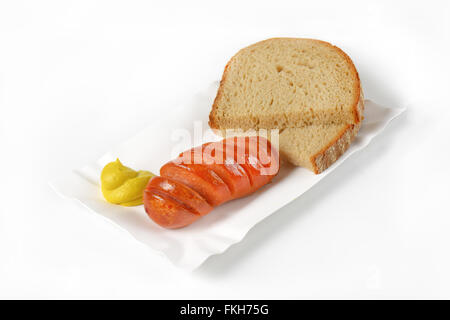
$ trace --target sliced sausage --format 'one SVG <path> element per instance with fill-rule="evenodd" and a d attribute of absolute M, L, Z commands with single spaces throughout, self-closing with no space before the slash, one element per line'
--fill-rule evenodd
<path fill-rule="evenodd" d="M 161 176 L 170 178 L 186 185 L 202 195 L 210 205 L 215 206 L 222 204 L 224 202 L 231 200 L 232 197 L 229 189 L 225 182 L 213 171 L 205 166 L 200 164 L 181 164 L 174 162 L 169 162 L 160 169 Z"/>
<path fill-rule="evenodd" d="M 146 192 L 152 192 L 156 194 L 165 195 L 171 198 L 176 200 L 180 203 L 187 209 L 193 212 L 202 216 L 208 214 L 213 208 L 202 196 L 195 191 L 184 184 L 178 182 L 166 177 L 154 176 L 149 182 L 146 188 Z"/>
<path fill-rule="evenodd" d="M 164 165 L 160 170 L 161 177 L 155 177 L 151 179 L 144 192 L 144 206 L 150 218 L 160 225 L 167 228 L 179 228 L 190 224 L 202 216 L 208 214 L 213 208 L 227 201 L 247 195 L 255 191 L 272 180 L 279 170 L 279 156 L 277 150 L 273 148 L 267 139 L 260 137 L 236 137 L 222 140 L 218 142 L 208 143 L 181 153 L 176 159 Z"/>
<path fill-rule="evenodd" d="M 159 225 L 165 228 L 174 229 L 186 226 L 192 223 L 201 217 L 201 216 L 190 211 L 184 207 L 178 202 L 168 196 L 145 190 L 143 198 L 145 209 L 150 218 Z"/>

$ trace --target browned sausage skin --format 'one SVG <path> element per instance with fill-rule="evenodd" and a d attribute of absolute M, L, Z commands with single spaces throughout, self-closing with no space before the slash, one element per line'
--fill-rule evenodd
<path fill-rule="evenodd" d="M 144 203 L 145 209 L 150 218 L 162 227 L 169 228 L 179 228 L 189 225 L 204 215 L 208 214 L 214 207 L 230 200 L 245 196 L 257 190 L 272 180 L 279 170 L 279 156 L 277 150 L 273 148 L 267 139 L 260 137 L 240 137 L 225 139 L 219 142 L 207 143 L 201 146 L 185 151 L 176 159 L 165 164 L 160 170 L 161 176 L 152 178 L 144 191 Z"/>

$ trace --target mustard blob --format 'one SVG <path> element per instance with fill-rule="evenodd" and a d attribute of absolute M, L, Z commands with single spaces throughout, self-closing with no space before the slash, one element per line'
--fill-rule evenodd
<path fill-rule="evenodd" d="M 143 192 L 149 180 L 155 175 L 148 171 L 136 171 L 122 164 L 118 158 L 117 160 L 107 164 L 103 169 L 101 175 L 101 188 L 103 196 L 108 202 L 124 206 L 137 206 L 143 204 L 142 197 L 143 199 Z"/>

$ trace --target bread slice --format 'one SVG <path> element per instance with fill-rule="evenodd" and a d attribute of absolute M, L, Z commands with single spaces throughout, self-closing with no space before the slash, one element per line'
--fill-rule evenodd
<path fill-rule="evenodd" d="M 247 129 L 272 128 L 298 128 L 309 125 L 352 124 L 358 124 L 361 120 L 362 110 L 359 109 L 360 85 L 358 73 L 350 58 L 340 49 L 326 42 L 312 39 L 280 38 L 273 38 L 252 45 L 239 51 L 227 64 L 209 118 L 209 125 L 214 129 L 235 128 Z"/>
<path fill-rule="evenodd" d="M 221 134 L 243 135 L 246 130 L 271 129 L 279 129 L 278 141 L 274 141 L 277 136 L 269 137 L 278 147 L 282 158 L 292 164 L 305 167 L 317 174 L 322 172 L 337 160 L 349 147 L 360 129 L 364 107 L 364 100 L 358 74 L 349 57 L 339 49 L 323 41 L 307 39 L 278 38 L 263 41 L 243 49 L 234 56 L 227 65 L 210 115 L 209 125 Z"/>
<path fill-rule="evenodd" d="M 312 171 L 317 174 L 321 173 L 334 163 L 349 147 L 355 138 L 362 124 L 364 108 L 364 98 L 363 91 L 361 90 L 357 108 L 360 110 L 361 117 L 361 121 L 357 124 L 327 125 L 313 125 L 300 128 L 288 128 L 280 130 L 279 139 L 279 148 L 281 157 L 285 160 L 295 165 L 304 167 Z"/>
<path fill-rule="evenodd" d="M 276 141 L 276 136 L 271 136 L 271 131 L 263 131 L 263 129 L 256 131 L 227 130 L 223 129 L 214 131 L 224 137 L 262 134 L 263 136 L 268 138 L 278 149 L 282 159 L 294 165 L 304 167 L 317 174 L 321 173 L 334 163 L 349 147 L 355 138 L 360 128 L 360 123 L 358 124 L 336 125 L 313 125 L 300 128 L 289 128 L 281 130 Z"/>
<path fill-rule="evenodd" d="M 360 124 L 350 124 L 346 125 L 313 125 L 300 128 L 288 128 L 282 131 L 279 137 L 279 150 L 282 158 L 295 165 L 304 167 L 318 174 L 322 172 L 330 166 L 347 150 L 359 131 Z"/>

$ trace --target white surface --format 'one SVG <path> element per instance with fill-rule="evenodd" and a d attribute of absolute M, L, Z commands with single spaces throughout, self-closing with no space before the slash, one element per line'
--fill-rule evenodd
<path fill-rule="evenodd" d="M 73 171 L 68 172 L 50 183 L 57 193 L 66 198 L 84 206 L 91 212 L 105 218 L 121 230 L 126 232 L 137 240 L 167 257 L 176 267 L 191 271 L 199 267 L 210 256 L 222 253 L 232 245 L 241 241 L 244 237 L 255 225 L 304 193 L 332 172 L 352 154 L 366 147 L 372 139 L 380 133 L 392 119 L 400 115 L 405 109 L 382 107 L 369 100 L 365 100 L 364 122 L 358 136 L 344 155 L 322 174 L 316 175 L 304 168 L 283 164 L 278 174 L 269 185 L 248 196 L 217 207 L 214 211 L 193 224 L 180 230 L 167 230 L 152 222 L 145 212 L 143 206 L 127 207 L 113 205 L 106 202 L 101 194 L 99 179 L 104 166 L 118 158 L 126 161 L 126 165 L 132 162 L 132 167 L 150 171 L 158 174 L 161 166 L 184 150 L 207 142 L 221 140 L 208 126 L 207 120 L 218 86 L 218 82 L 196 95 L 194 99 L 179 106 L 170 114 L 144 129 L 133 137 L 121 143 L 99 159 Z M 182 132 L 190 138 L 180 142 L 178 134 Z M 194 142 L 196 134 L 202 137 L 202 141 Z M 180 144 L 185 145 L 181 150 L 177 150 Z"/>
<path fill-rule="evenodd" d="M 0 191 L 0 298 L 397 298 L 450 298 L 450 256 L 448 252 L 450 238 L 449 163 L 449 106 L 450 4 L 446 1 L 371 1 L 254 2 L 234 1 L 174 2 L 56 1 L 3 1 L 0 5 L 0 162 L 2 169 Z M 97 158 L 126 138 L 132 136 L 167 111 L 158 107 L 184 101 L 219 77 L 228 58 L 244 45 L 272 36 L 305 36 L 329 40 L 344 49 L 357 65 L 367 98 L 389 106 L 407 106 L 408 110 L 394 122 L 362 152 L 355 154 L 311 190 L 253 228 L 244 240 L 223 254 L 210 259 L 195 273 L 182 272 L 103 221 L 56 195 L 47 185 L 47 181 Z"/>

